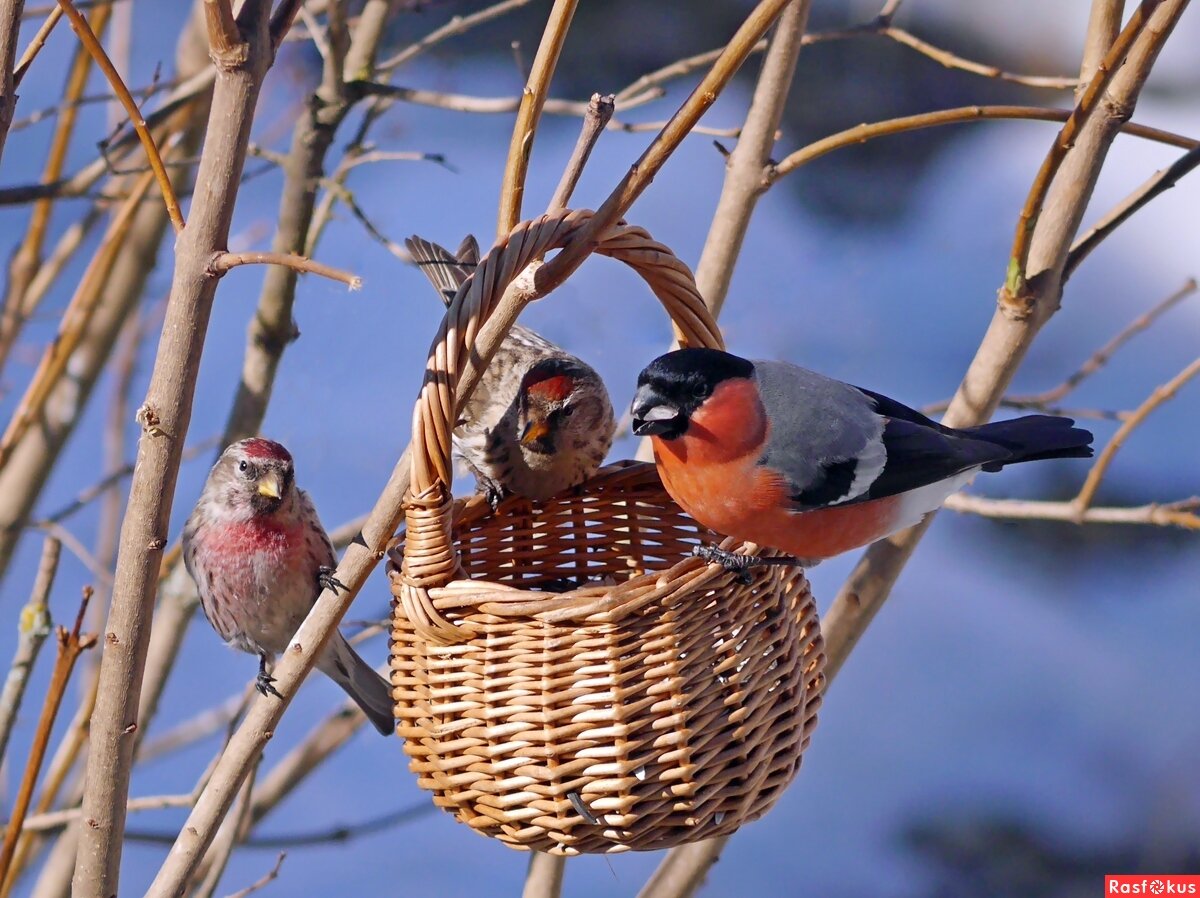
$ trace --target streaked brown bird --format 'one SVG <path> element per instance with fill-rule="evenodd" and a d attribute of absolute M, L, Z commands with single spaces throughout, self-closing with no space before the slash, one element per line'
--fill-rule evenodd
<path fill-rule="evenodd" d="M 616 424 L 609 396 L 600 376 L 590 366 L 528 328 L 515 324 L 500 346 L 458 419 L 454 432 L 455 450 L 475 475 L 479 486 L 494 506 L 508 493 L 542 501 L 586 480 L 600 467 L 611 446 Z M 405 242 L 414 260 L 448 305 L 480 259 L 476 239 L 468 235 L 455 254 L 415 235 Z"/>

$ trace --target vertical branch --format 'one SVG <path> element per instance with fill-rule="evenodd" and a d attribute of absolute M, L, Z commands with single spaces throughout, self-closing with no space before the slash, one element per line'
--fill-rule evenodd
<path fill-rule="evenodd" d="M 191 219 L 177 239 L 175 272 L 146 401 L 138 413 L 143 426 L 122 529 L 112 603 L 105 630 L 105 648 L 99 676 L 99 692 L 88 757 L 79 853 L 75 868 L 73 894 L 81 898 L 104 898 L 117 893 L 128 788 L 137 728 L 137 710 L 151 625 L 152 605 L 182 451 L 191 414 L 194 388 L 216 284 L 208 265 L 215 254 L 225 250 L 259 90 L 273 56 L 267 29 L 271 4 L 265 0 L 246 0 L 237 21 L 243 43 L 227 54 L 212 53 L 217 70 L 212 109 L 195 182 L 202 186 L 193 199 Z"/>
<path fill-rule="evenodd" d="M 578 0 L 555 0 L 533 63 L 517 114 L 501 185 L 497 229 L 499 235 L 506 235 L 520 221 L 524 188 L 534 137 L 549 88 Z"/>
<path fill-rule="evenodd" d="M 15 92 L 14 71 L 16 60 L 16 51 L 24 5 L 24 0 L 0 0 L 0 159 L 2 159 L 5 142 L 14 114 L 17 97 Z"/>
<path fill-rule="evenodd" d="M 42 554 L 30 599 L 19 614 L 18 643 L 0 698 L 0 762 L 5 758 L 9 738 L 21 706 L 29 676 L 41 648 L 51 629 L 51 620 L 48 608 L 48 599 L 58 567 L 61 545 L 55 537 L 47 536 L 44 542 Z"/>
<path fill-rule="evenodd" d="M 526 878 L 521 898 L 557 898 L 561 895 L 566 858 L 535 851 L 530 854 Z"/>
<path fill-rule="evenodd" d="M 1085 40 L 1079 80 L 1075 93 L 1076 103 L 1096 73 L 1102 61 L 1119 34 L 1125 4 L 1125 0 L 1092 0 Z"/>
<path fill-rule="evenodd" d="M 3 844 L 0 848 L 0 886 L 7 890 L 11 885 L 11 863 L 50 738 L 51 731 L 78 656 L 96 643 L 96 636 L 92 634 L 81 635 L 80 630 L 91 593 L 90 587 L 85 587 L 83 597 L 73 629 L 69 631 L 60 626 L 57 633 L 58 653 L 40 718 L 10 818 L 4 832 Z"/>
<path fill-rule="evenodd" d="M 201 882 L 191 894 L 191 898 L 213 898 L 230 858 L 242 835 L 251 821 L 251 799 L 258 766 L 256 764 L 243 784 L 235 808 L 226 818 L 222 824 L 213 843 L 209 866 Z"/>
<path fill-rule="evenodd" d="M 9 264 L 9 278 L 0 315 L 0 368 L 4 365 L 25 320 L 34 310 L 27 305 L 26 295 L 30 282 L 41 265 L 43 246 L 48 232 L 53 199 L 40 199 L 34 204 L 24 238 Z M 63 92 L 63 109 L 57 120 L 42 176 L 43 183 L 53 183 L 61 178 L 78 114 L 78 101 L 83 94 L 91 67 L 91 58 L 83 46 L 76 48 Z M 111 4 L 102 4 L 91 12 L 90 23 L 93 33 L 102 33 L 111 15 Z"/>
<path fill-rule="evenodd" d="M 809 13 L 810 0 L 793 0 L 780 16 L 771 38 L 741 135 L 726 164 L 726 174 L 718 204 L 696 270 L 697 286 L 714 316 L 719 316 L 750 221 L 758 200 L 769 186 L 768 171 L 776 135 L 788 97 Z"/>

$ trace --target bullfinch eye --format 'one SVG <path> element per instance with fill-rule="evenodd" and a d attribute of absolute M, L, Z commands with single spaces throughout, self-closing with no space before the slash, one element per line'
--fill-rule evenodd
<path fill-rule="evenodd" d="M 251 465 L 244 459 L 239 461 L 238 466 L 238 470 L 248 479 L 253 479 L 256 473 Z"/>

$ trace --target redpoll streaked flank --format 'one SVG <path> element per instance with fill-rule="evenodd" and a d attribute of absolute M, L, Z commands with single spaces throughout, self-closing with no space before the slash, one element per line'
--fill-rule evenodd
<path fill-rule="evenodd" d="M 455 449 L 472 471 L 494 507 L 508 493 L 535 500 L 545 500 L 586 480 L 599 468 L 611 445 L 616 424 L 607 390 L 595 370 L 530 329 L 515 324 L 503 342 L 462 412 L 454 431 Z M 405 242 L 415 262 L 448 304 L 479 261 L 478 245 L 472 236 L 465 238 L 456 255 L 416 235 Z"/>
<path fill-rule="evenodd" d="M 293 458 L 281 444 L 254 437 L 234 443 L 225 450 L 210 473 L 200 497 L 183 530 L 183 551 L 186 568 L 196 583 L 204 612 L 218 635 L 234 648 L 259 656 L 258 691 L 278 695 L 267 667 L 287 646 L 324 588 L 343 589 L 333 576 L 336 554 L 308 495 L 294 484 Z M 316 666 L 347 692 L 381 734 L 390 735 L 394 729 L 391 687 L 350 646 L 340 632 L 333 633 Z"/>

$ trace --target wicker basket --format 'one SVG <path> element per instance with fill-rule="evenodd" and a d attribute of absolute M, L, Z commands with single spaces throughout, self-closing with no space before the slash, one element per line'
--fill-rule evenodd
<path fill-rule="evenodd" d="M 816 721 L 824 684 L 824 654 L 814 603 L 802 570 L 776 566 L 755 568 L 745 580 L 690 555 L 695 544 L 723 539 L 690 519 L 666 494 L 652 465 L 629 462 L 611 466 L 566 495 L 539 504 L 512 497 L 493 513 L 481 496 L 453 503 L 450 493 L 450 437 L 454 389 L 472 341 L 508 284 L 535 258 L 568 242 L 590 213 L 576 211 L 524 223 L 489 253 L 451 307 L 430 356 L 427 378 L 414 414 L 413 471 L 405 541 L 395 548 L 388 571 L 395 597 L 390 661 L 399 731 L 420 786 L 433 792 L 433 801 L 476 830 L 518 848 L 568 854 L 657 849 L 727 834 L 768 811 L 794 776 Z M 623 226 L 612 230 L 596 250 L 630 264 L 643 276 L 671 315 L 685 344 L 719 346 L 721 339 L 686 267 L 641 229 Z"/>

